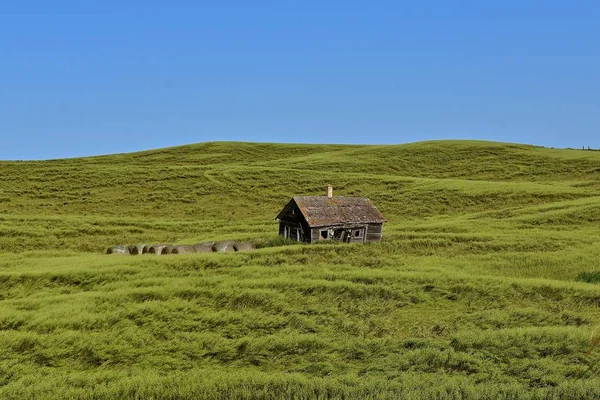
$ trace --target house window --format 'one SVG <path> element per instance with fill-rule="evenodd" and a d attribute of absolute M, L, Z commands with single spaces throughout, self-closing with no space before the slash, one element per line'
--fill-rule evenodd
<path fill-rule="evenodd" d="M 321 238 L 323 239 L 327 239 L 328 237 L 328 230 L 321 230 L 320 233 Z"/>
<path fill-rule="evenodd" d="M 353 235 L 355 238 L 359 238 L 362 237 L 362 230 L 358 229 L 356 231 L 355 229 Z"/>

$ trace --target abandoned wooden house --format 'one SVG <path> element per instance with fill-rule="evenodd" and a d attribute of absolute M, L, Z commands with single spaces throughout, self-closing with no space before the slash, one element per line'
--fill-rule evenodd
<path fill-rule="evenodd" d="M 346 242 L 362 242 L 381 241 L 384 218 L 380 212 L 368 198 L 333 196 L 333 188 L 329 184 L 326 196 L 304 196 L 292 198 L 283 209 L 276 218 L 279 222 L 279 234 L 287 238 L 310 243 L 322 240 L 334 240 Z"/>

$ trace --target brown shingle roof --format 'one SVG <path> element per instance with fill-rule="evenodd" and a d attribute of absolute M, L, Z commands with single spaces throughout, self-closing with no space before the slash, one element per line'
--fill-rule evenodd
<path fill-rule="evenodd" d="M 303 196 L 293 198 L 308 223 L 311 227 L 315 227 L 333 225 L 359 223 L 384 223 L 384 217 L 368 198 L 363 198 L 336 196 L 332 198 L 325 196 Z"/>

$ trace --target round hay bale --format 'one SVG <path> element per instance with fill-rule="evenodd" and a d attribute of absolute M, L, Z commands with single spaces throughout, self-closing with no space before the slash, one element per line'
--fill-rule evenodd
<path fill-rule="evenodd" d="M 257 248 L 250 242 L 235 242 L 234 247 L 235 251 L 240 252 L 255 250 Z"/>
<path fill-rule="evenodd" d="M 162 252 L 165 247 L 170 246 L 171 245 L 165 244 L 155 244 L 150 246 L 149 245 L 148 252 L 149 254 L 153 254 L 160 255 L 164 253 Z"/>
<path fill-rule="evenodd" d="M 144 247 L 148 246 L 143 244 L 139 244 L 137 245 L 132 245 L 128 247 L 130 255 L 136 255 L 143 254 Z"/>
<path fill-rule="evenodd" d="M 171 251 L 171 254 L 187 254 L 196 253 L 196 250 L 194 246 L 190 245 L 174 245 Z"/>
<path fill-rule="evenodd" d="M 130 254 L 129 251 L 128 247 L 119 245 L 117 246 L 113 246 L 108 248 L 106 252 L 106 254 L 128 255 Z"/>
<path fill-rule="evenodd" d="M 224 240 L 226 241 L 221 241 L 214 244 L 213 249 L 213 251 L 218 252 L 233 252 L 235 251 L 234 246 L 235 242 L 231 240 Z"/>
<path fill-rule="evenodd" d="M 171 252 L 174 246 L 170 245 L 167 245 L 162 249 L 160 254 L 163 255 L 171 254 Z"/>
<path fill-rule="evenodd" d="M 200 243 L 196 244 L 192 247 L 194 247 L 196 253 L 203 253 L 214 252 L 213 247 L 215 243 L 216 242 L 203 242 L 205 243 Z"/>

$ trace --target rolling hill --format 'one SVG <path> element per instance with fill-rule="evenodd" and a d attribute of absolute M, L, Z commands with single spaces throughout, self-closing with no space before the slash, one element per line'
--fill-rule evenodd
<path fill-rule="evenodd" d="M 234 143 L 207 143 L 135 153 L 62 160 L 0 162 L 0 397 L 109 399 L 284 398 L 596 398 L 600 395 L 599 354 L 592 346 L 600 316 L 600 152 L 550 149 L 516 144 L 469 141 L 432 141 L 405 145 L 371 146 Z M 370 197 L 387 219 L 382 243 L 359 245 L 335 244 L 294 245 L 277 240 L 275 216 L 291 196 L 322 194 L 327 183 L 334 184 L 334 195 Z M 222 239 L 254 240 L 261 248 L 250 253 L 120 257 L 101 254 L 108 245 L 159 242 L 191 243 Z"/>

